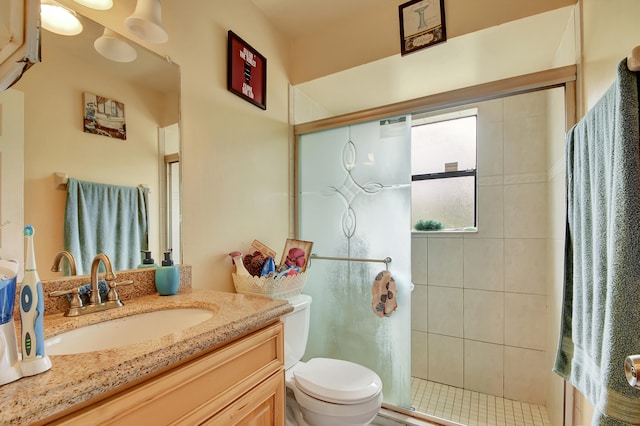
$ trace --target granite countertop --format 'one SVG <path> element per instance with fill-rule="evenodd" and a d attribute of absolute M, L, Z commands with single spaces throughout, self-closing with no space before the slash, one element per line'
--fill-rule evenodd
<path fill-rule="evenodd" d="M 12 383 L 0 386 L 0 425 L 25 425 L 39 422 L 73 406 L 98 397 L 107 392 L 160 371 L 209 349 L 230 341 L 277 319 L 282 315 L 291 311 L 293 307 L 283 300 L 275 300 L 240 294 L 188 288 L 173 296 L 145 295 L 126 301 L 124 307 L 71 318 L 65 317 L 60 313 L 45 315 L 45 339 L 62 332 L 94 323 L 130 315 L 163 309 L 182 308 L 202 308 L 214 311 L 212 318 L 196 326 L 158 338 L 124 346 L 120 348 L 74 355 L 50 356 L 52 367 L 49 371 L 35 376 L 22 378 Z"/>

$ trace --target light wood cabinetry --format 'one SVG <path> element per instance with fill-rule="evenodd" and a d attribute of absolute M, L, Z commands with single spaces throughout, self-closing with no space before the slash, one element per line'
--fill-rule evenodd
<path fill-rule="evenodd" d="M 285 389 L 284 384 L 283 326 L 280 321 L 199 357 L 157 376 L 65 416 L 48 424 L 63 425 L 190 425 L 212 425 L 229 426 L 233 425 L 284 426 Z"/>

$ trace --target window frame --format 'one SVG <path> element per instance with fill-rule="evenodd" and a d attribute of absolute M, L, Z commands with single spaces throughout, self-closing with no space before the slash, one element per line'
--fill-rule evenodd
<path fill-rule="evenodd" d="M 413 227 L 415 223 L 412 217 L 412 225 L 411 232 L 419 233 L 432 232 L 478 232 L 478 183 L 477 160 L 477 129 L 479 116 L 478 113 L 479 109 L 474 106 L 467 105 L 461 108 L 451 111 L 441 111 L 429 114 L 413 114 L 411 126 L 414 127 L 439 123 L 472 117 L 476 117 L 475 127 L 476 131 L 475 142 L 475 167 L 471 169 L 458 170 L 454 171 L 436 172 L 417 174 L 411 174 L 412 187 L 414 182 L 428 180 L 443 179 L 474 176 L 474 191 L 473 226 L 473 230 L 462 228 L 446 228 L 439 230 L 417 230 Z"/>

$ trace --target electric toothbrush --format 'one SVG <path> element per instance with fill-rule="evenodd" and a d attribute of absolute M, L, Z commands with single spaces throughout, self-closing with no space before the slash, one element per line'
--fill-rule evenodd
<path fill-rule="evenodd" d="M 51 368 L 51 360 L 45 355 L 43 322 L 44 308 L 44 299 L 41 281 L 37 272 L 35 258 L 33 238 L 35 231 L 32 225 L 28 225 L 23 229 L 27 244 L 27 253 L 25 267 L 25 273 L 20 294 L 21 343 L 22 355 L 21 369 L 23 376 L 30 376 L 44 372 Z"/>

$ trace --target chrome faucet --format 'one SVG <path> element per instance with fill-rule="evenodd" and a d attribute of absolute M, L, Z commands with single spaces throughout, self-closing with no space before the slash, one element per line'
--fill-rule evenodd
<path fill-rule="evenodd" d="M 94 257 L 91 266 L 91 277 L 89 304 L 83 306 L 79 293 L 79 289 L 75 288 L 68 290 L 57 291 L 49 293 L 49 296 L 55 297 L 70 294 L 72 295 L 69 310 L 64 316 L 76 316 L 124 306 L 119 297 L 116 287 L 120 285 L 134 284 L 132 280 L 124 281 L 119 283 L 115 281 L 117 277 L 113 270 L 112 264 L 108 256 L 104 253 L 100 253 Z M 102 301 L 99 290 L 99 278 L 98 273 L 100 262 L 104 263 L 105 269 L 104 281 L 105 280 L 109 289 L 106 301 Z"/>
<path fill-rule="evenodd" d="M 62 258 L 66 258 L 68 262 L 70 269 L 71 275 L 75 276 L 77 273 L 77 271 L 75 259 L 72 254 L 68 251 L 61 251 L 56 254 L 50 270 L 53 272 L 60 272 L 60 266 Z"/>

